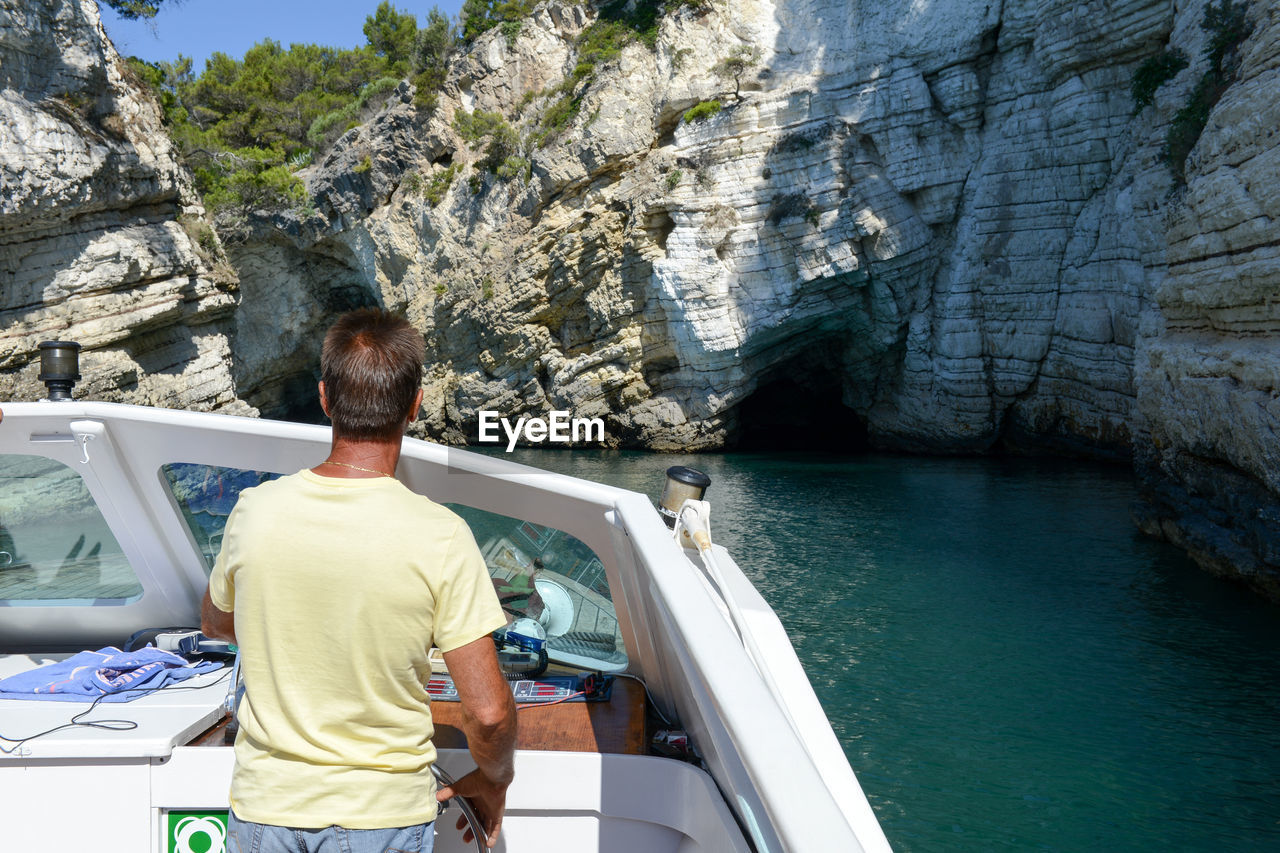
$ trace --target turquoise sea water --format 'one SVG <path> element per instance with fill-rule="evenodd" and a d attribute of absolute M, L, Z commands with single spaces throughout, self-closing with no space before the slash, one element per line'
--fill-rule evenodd
<path fill-rule="evenodd" d="M 666 456 L 614 452 L 517 450 L 516 461 L 657 495 L 666 466 L 689 463 L 712 476 L 713 530 L 778 613 L 895 850 L 1273 850 L 1280 849 L 1280 608 L 1198 570 L 1178 550 L 1140 535 L 1128 519 L 1134 484 L 1124 469 L 1064 460 L 757 454 Z"/>

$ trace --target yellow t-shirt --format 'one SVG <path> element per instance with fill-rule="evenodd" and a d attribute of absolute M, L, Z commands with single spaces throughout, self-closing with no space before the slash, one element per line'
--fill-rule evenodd
<path fill-rule="evenodd" d="M 470 529 L 457 515 L 389 478 L 344 479 L 323 477 L 306 470 L 245 491 L 228 519 L 220 553 L 210 578 L 210 596 L 217 608 L 233 612 L 246 689 L 240 709 L 230 801 L 238 817 L 252 822 L 310 828 L 336 825 L 357 829 L 403 826 L 434 820 L 436 812 L 431 715 L 424 683 L 430 678 L 429 646 L 448 652 L 502 627 L 506 622 Z"/>

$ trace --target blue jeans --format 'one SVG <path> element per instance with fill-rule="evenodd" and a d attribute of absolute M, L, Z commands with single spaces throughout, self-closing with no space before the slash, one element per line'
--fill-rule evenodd
<path fill-rule="evenodd" d="M 396 828 L 357 830 L 335 826 L 319 829 L 302 829 L 260 824 L 240 820 L 231 811 L 228 816 L 227 853 L 432 853 L 434 838 L 433 823 Z"/>

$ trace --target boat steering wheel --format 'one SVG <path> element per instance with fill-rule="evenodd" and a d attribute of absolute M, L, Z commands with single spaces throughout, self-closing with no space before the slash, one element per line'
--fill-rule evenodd
<path fill-rule="evenodd" d="M 456 801 L 460 808 L 473 834 L 476 847 L 478 853 L 490 853 L 485 845 L 486 836 L 481 821 L 468 801 L 463 797 L 458 795 L 440 804 L 437 816 L 445 811 L 449 803 Z M 455 779 L 442 769 L 437 762 L 431 765 L 432 772 L 438 781 L 446 786 L 451 786 L 455 783 Z"/>

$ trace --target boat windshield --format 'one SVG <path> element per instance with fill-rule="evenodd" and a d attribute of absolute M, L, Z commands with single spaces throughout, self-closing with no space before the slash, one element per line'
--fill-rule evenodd
<path fill-rule="evenodd" d="M 620 670 L 626 667 L 627 659 L 603 563 L 587 545 L 562 530 L 457 504 L 445 504 L 468 522 L 485 560 L 504 610 L 512 620 L 524 617 L 537 621 L 546 632 L 550 659 L 577 668 Z M 187 463 L 173 463 L 162 466 L 162 473 L 210 572 L 220 549 L 225 523 L 242 490 L 280 476 L 274 473 Z"/>
<path fill-rule="evenodd" d="M 273 473 L 192 463 L 171 463 L 162 466 L 163 476 L 205 561 L 205 573 L 210 573 L 220 549 L 226 522 L 242 491 L 281 476 Z"/>
<path fill-rule="evenodd" d="M 626 668 L 627 659 L 603 562 L 586 544 L 560 529 L 456 504 L 446 504 L 467 521 L 481 549 L 505 612 L 513 618 L 529 617 L 540 623 L 546 633 L 550 660 L 576 667 L 617 671 Z"/>
<path fill-rule="evenodd" d="M 0 606 L 83 606 L 128 604 L 142 597 L 143 588 L 78 472 L 62 463 L 39 455 L 0 454 Z"/>

